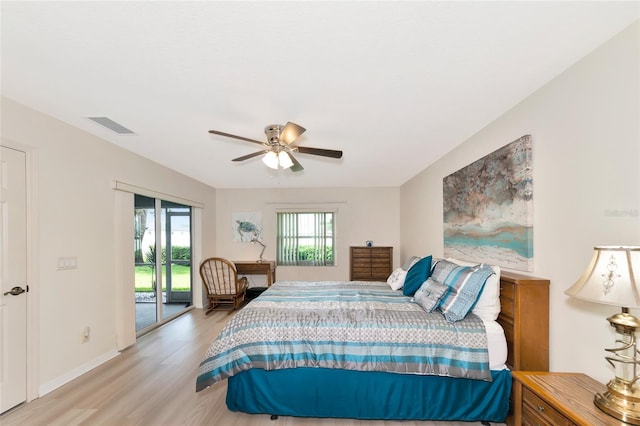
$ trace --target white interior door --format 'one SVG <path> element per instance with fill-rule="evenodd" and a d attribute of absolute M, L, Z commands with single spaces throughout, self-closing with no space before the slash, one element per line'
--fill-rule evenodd
<path fill-rule="evenodd" d="M 24 152 L 1 146 L 0 162 L 0 285 L 0 414 L 26 400 L 27 368 L 27 281 L 26 192 L 26 156 Z"/>

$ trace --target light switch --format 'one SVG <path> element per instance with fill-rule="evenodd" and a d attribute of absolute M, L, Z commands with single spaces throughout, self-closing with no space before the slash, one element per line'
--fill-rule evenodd
<path fill-rule="evenodd" d="M 57 264 L 58 266 L 58 270 L 66 270 L 77 269 L 77 257 L 59 257 L 58 260 Z"/>

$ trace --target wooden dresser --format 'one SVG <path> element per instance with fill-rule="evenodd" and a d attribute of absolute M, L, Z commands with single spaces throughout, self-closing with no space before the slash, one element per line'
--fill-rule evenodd
<path fill-rule="evenodd" d="M 515 403 L 514 410 L 514 425 L 551 425 L 555 426 L 564 425 L 582 425 L 586 426 L 599 425 L 623 426 L 627 424 L 605 413 L 595 406 L 593 400 L 595 393 L 605 393 L 606 387 L 585 374 L 575 373 L 558 373 L 513 371 Z"/>
<path fill-rule="evenodd" d="M 350 281 L 386 281 L 393 271 L 393 247 L 356 247 L 352 246 L 350 249 Z"/>
<path fill-rule="evenodd" d="M 549 371 L 549 280 L 532 277 L 510 272 L 502 272 L 500 283 L 500 294 L 501 312 L 497 320 L 504 330 L 508 348 L 507 364 L 511 370 Z M 522 321 L 525 317 L 528 321 Z"/>

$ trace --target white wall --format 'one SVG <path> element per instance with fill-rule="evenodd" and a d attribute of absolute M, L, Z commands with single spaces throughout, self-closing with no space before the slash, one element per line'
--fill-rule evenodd
<path fill-rule="evenodd" d="M 443 252 L 442 211 L 442 181 L 444 177 L 525 134 L 531 134 L 533 142 L 534 204 L 534 275 L 550 279 L 550 368 L 554 371 L 582 371 L 605 383 L 613 376 L 613 370 L 605 361 L 603 348 L 613 346 L 614 338 L 606 317 L 617 312 L 616 308 L 569 299 L 563 292 L 578 279 L 587 266 L 595 245 L 640 245 L 640 23 L 636 23 L 589 55 L 401 187 L 401 259 L 427 252 L 441 256 Z"/>
<path fill-rule="evenodd" d="M 276 213 L 278 209 L 298 209 L 305 210 L 326 207 L 336 210 L 335 226 L 336 238 L 336 267 L 277 267 L 277 280 L 349 280 L 349 246 L 362 246 L 368 239 L 373 241 L 376 246 L 394 246 L 394 266 L 399 263 L 400 205 L 400 188 L 332 188 L 322 189 L 231 189 L 217 189 L 217 201 L 216 228 L 218 232 L 216 242 L 217 252 L 219 256 L 234 260 L 257 260 L 262 247 L 248 243 L 232 243 L 232 214 L 238 212 L 261 212 L 263 223 L 263 240 L 266 246 L 264 258 L 268 260 L 275 260 L 276 248 Z"/>
<path fill-rule="evenodd" d="M 38 333 L 39 380 L 36 386 L 49 390 L 116 352 L 116 289 L 118 281 L 114 265 L 116 260 L 115 197 L 112 182 L 117 180 L 202 203 L 202 233 L 213 238 L 201 241 L 202 247 L 194 247 L 194 251 L 215 251 L 215 189 L 195 181 L 80 130 L 2 97 L 2 144 L 25 149 L 37 160 L 35 171 L 37 191 L 36 255 L 39 262 L 35 267 L 34 281 L 30 283 L 39 300 L 35 329 Z M 58 272 L 58 257 L 77 257 L 78 269 Z M 81 344 L 81 333 L 85 326 L 91 327 L 91 340 Z M 198 280 L 193 285 L 202 286 Z"/>

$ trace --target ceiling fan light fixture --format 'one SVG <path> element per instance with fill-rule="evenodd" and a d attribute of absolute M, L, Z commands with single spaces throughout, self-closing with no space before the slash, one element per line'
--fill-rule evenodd
<path fill-rule="evenodd" d="M 279 163 L 282 168 L 285 169 L 292 167 L 294 163 L 293 162 L 287 152 L 283 151 L 280 151 L 278 155 Z"/>
<path fill-rule="evenodd" d="M 276 153 L 272 151 L 268 151 L 270 152 L 266 153 L 262 160 L 264 164 L 270 168 L 274 169 L 278 169 L 279 161 L 278 157 Z"/>
<path fill-rule="evenodd" d="M 263 155 L 262 161 L 267 166 L 275 170 L 280 168 L 287 169 L 293 172 L 299 172 L 305 169 L 294 156 L 295 153 L 307 154 L 339 159 L 342 158 L 342 150 L 337 150 L 297 146 L 293 144 L 298 137 L 307 130 L 303 127 L 291 122 L 287 122 L 285 126 L 275 124 L 265 127 L 265 133 L 267 137 L 266 142 L 240 136 L 216 130 L 208 130 L 213 134 L 245 141 L 260 145 L 262 150 L 231 159 L 235 162 L 243 161 Z"/>

